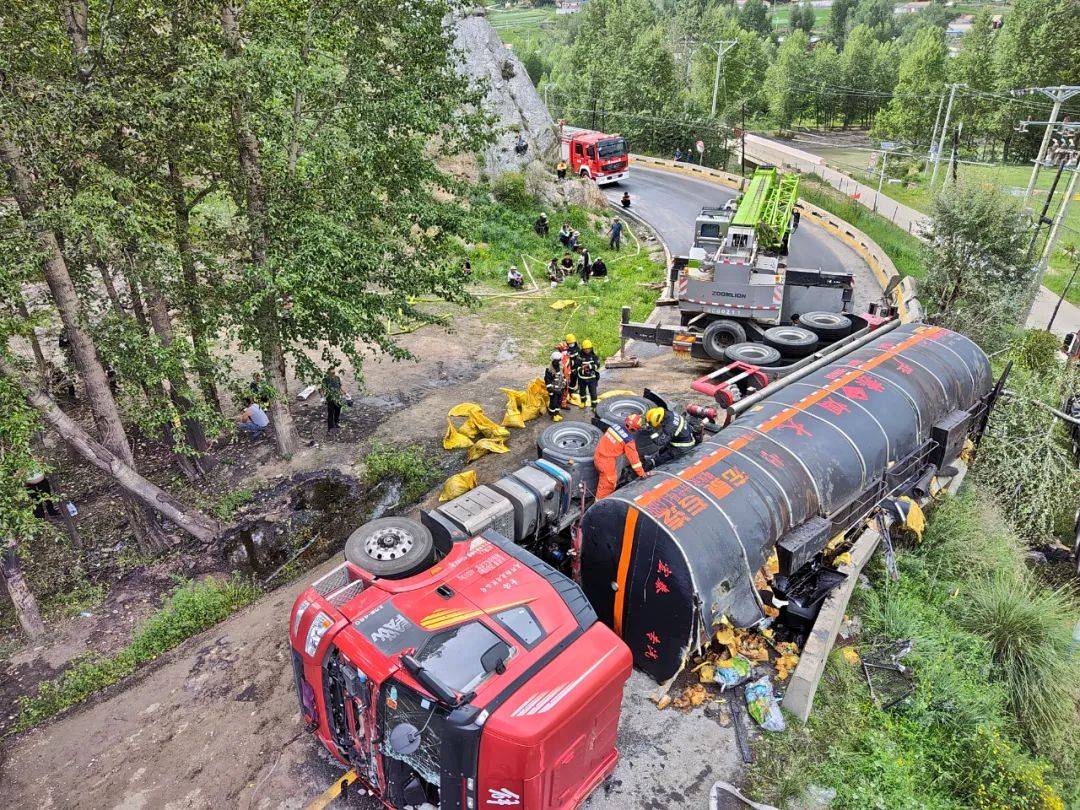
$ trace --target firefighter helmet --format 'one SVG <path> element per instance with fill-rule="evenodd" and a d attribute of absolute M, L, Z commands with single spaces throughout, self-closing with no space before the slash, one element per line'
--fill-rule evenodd
<path fill-rule="evenodd" d="M 642 418 L 640 414 L 634 413 L 627 416 L 624 421 L 625 428 L 631 432 L 635 432 L 641 429 L 642 425 Z"/>
<path fill-rule="evenodd" d="M 577 341 L 575 334 L 570 333 L 565 336 L 565 342 L 568 344 L 575 344 Z"/>
<path fill-rule="evenodd" d="M 660 426 L 662 424 L 665 414 L 665 409 L 660 407 L 655 407 L 648 410 L 645 415 L 646 420 L 650 426 L 655 428 Z"/>
<path fill-rule="evenodd" d="M 593 346 L 592 342 L 586 339 L 582 341 L 581 346 L 582 350 L 592 350 Z"/>

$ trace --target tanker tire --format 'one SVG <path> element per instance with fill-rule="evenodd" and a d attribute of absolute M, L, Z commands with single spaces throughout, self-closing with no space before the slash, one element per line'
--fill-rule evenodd
<path fill-rule="evenodd" d="M 798 325 L 815 333 L 822 342 L 833 342 L 850 334 L 852 327 L 852 321 L 845 314 L 839 313 L 819 311 L 802 314 L 799 318 Z"/>
<path fill-rule="evenodd" d="M 415 520 L 399 517 L 387 517 L 368 522 L 352 533 L 346 541 L 344 553 L 346 560 L 376 576 L 391 579 L 400 579 L 420 572 L 428 568 L 434 561 L 434 545 L 431 531 Z"/>
<path fill-rule="evenodd" d="M 557 461 L 578 463 L 592 460 L 597 446 L 603 434 L 599 428 L 584 422 L 567 421 L 551 425 L 543 431 L 537 441 L 537 458 L 545 458 Z"/>
<path fill-rule="evenodd" d="M 813 353 L 818 346 L 819 338 L 813 331 L 797 326 L 780 326 L 768 329 L 764 333 L 764 340 L 766 344 L 779 351 L 783 356 L 794 357 L 804 357 Z"/>
<path fill-rule="evenodd" d="M 746 332 L 742 325 L 729 320 L 721 320 L 712 321 L 704 331 L 702 339 L 702 346 L 707 355 L 714 360 L 725 361 L 725 352 L 728 347 L 735 344 L 746 342 Z"/>
<path fill-rule="evenodd" d="M 608 425 L 616 424 L 620 426 L 624 425 L 626 417 L 632 414 L 644 415 L 647 410 L 652 407 L 652 403 L 641 397 L 624 395 L 612 397 L 599 401 L 595 413 L 595 419 Z"/>
<path fill-rule="evenodd" d="M 781 359 L 781 354 L 777 349 L 761 343 L 743 342 L 728 346 L 725 350 L 725 359 L 732 362 L 741 362 L 760 367 L 777 365 Z"/>

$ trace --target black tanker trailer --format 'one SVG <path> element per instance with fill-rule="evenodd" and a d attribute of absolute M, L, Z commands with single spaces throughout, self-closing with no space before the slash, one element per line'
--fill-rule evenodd
<path fill-rule="evenodd" d="M 655 470 L 655 476 L 630 483 L 588 509 L 582 520 L 582 587 L 601 618 L 618 632 L 633 651 L 636 666 L 660 681 L 675 675 L 688 651 L 699 647 L 723 615 L 739 626 L 750 626 L 764 618 L 762 602 L 753 582 L 756 573 L 777 548 L 783 575 L 794 574 L 820 552 L 829 539 L 862 523 L 887 497 L 909 494 L 956 460 L 967 437 L 978 429 L 992 393 L 991 369 L 986 355 L 966 337 L 939 327 L 908 323 L 889 331 L 761 399 L 685 457 Z"/>

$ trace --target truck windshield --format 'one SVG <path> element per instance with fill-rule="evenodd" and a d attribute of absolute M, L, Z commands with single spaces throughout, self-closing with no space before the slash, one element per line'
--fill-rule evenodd
<path fill-rule="evenodd" d="M 598 150 L 600 158 L 607 158 L 620 157 L 626 154 L 626 141 L 622 138 L 601 141 L 598 146 Z"/>
<path fill-rule="evenodd" d="M 415 655 L 415 659 L 439 681 L 460 693 L 470 692 L 489 674 L 481 660 L 485 653 L 501 640 L 495 633 L 478 621 L 472 621 L 431 637 Z"/>

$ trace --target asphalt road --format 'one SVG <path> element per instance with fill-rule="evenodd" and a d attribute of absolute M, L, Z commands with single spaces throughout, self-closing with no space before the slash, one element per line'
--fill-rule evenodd
<path fill-rule="evenodd" d="M 704 205 L 719 205 L 734 196 L 734 192 L 721 185 L 697 179 L 678 173 L 644 167 L 634 164 L 627 180 L 603 187 L 604 194 L 611 200 L 617 202 L 625 190 L 631 194 L 632 211 L 645 220 L 656 230 L 673 255 L 686 254 L 692 245 L 695 219 Z M 804 218 L 790 242 L 789 267 L 829 270 L 847 270 L 853 273 L 856 284 L 855 295 L 856 311 L 864 311 L 868 303 L 880 297 L 880 288 L 871 270 L 858 254 Z"/>

